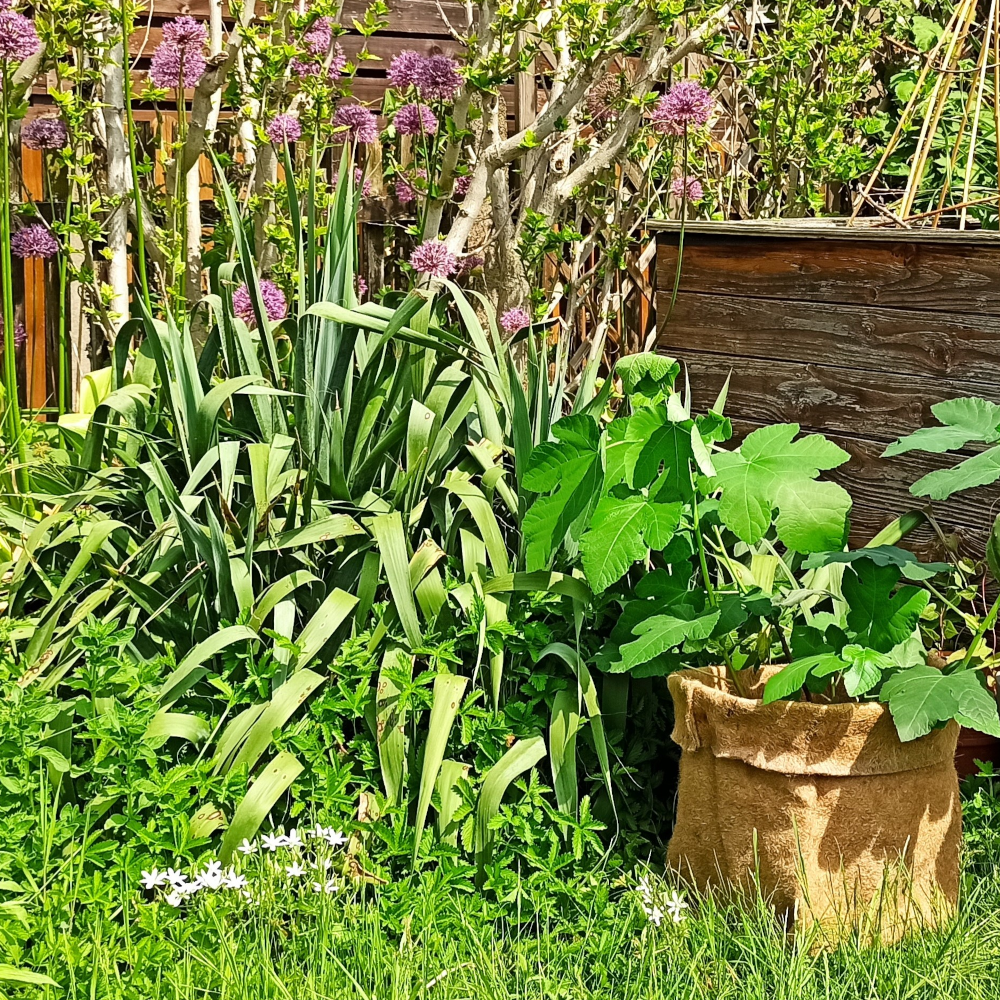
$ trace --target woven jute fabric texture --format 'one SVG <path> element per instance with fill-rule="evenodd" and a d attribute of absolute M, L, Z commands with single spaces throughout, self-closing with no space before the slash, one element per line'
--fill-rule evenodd
<path fill-rule="evenodd" d="M 876 703 L 820 704 L 802 701 L 761 702 L 763 684 L 776 667 L 748 678 L 747 698 L 734 695 L 721 667 L 677 672 L 667 679 L 675 708 L 674 741 L 682 748 L 676 825 L 668 849 L 668 865 L 698 887 L 760 891 L 789 922 L 833 940 L 857 931 L 893 941 L 910 929 L 938 925 L 955 911 L 959 885 L 961 811 L 954 757 L 959 725 L 952 723 L 912 742 L 900 742 L 886 706 Z"/>

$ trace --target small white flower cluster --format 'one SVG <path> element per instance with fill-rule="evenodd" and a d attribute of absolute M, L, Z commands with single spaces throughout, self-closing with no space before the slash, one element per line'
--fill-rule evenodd
<path fill-rule="evenodd" d="M 244 898 L 249 898 L 248 883 L 246 876 L 236 872 L 234 868 L 223 870 L 223 864 L 217 860 L 211 862 L 199 873 L 195 874 L 193 878 L 181 871 L 171 868 L 162 873 L 156 868 L 141 873 L 141 882 L 145 889 L 154 889 L 169 886 L 170 890 L 165 897 L 167 904 L 178 908 L 185 899 L 203 890 L 217 891 L 223 889 L 239 891 Z"/>
<path fill-rule="evenodd" d="M 675 889 L 667 896 L 665 889 L 654 888 L 648 877 L 644 876 L 638 882 L 637 890 L 641 897 L 643 910 L 648 918 L 655 926 L 659 927 L 665 917 L 669 917 L 676 925 L 686 919 L 686 912 L 688 905 L 682 894 Z"/>
<path fill-rule="evenodd" d="M 282 871 L 286 884 L 290 886 L 297 884 L 306 876 L 313 872 L 312 888 L 315 893 L 335 894 L 339 889 L 339 881 L 329 873 L 334 863 L 329 857 L 317 857 L 310 862 L 297 853 L 307 848 L 307 841 L 320 842 L 335 850 L 347 845 L 348 839 L 341 831 L 318 824 L 315 828 L 301 834 L 294 828 L 286 834 L 275 833 L 262 835 L 259 840 L 244 839 L 237 849 L 246 861 L 251 856 L 277 852 L 280 848 L 296 852 L 289 865 L 277 865 L 274 870 Z M 221 861 L 215 860 L 192 876 L 169 867 L 164 873 L 155 868 L 141 873 L 142 888 L 149 890 L 161 889 L 165 891 L 164 899 L 171 906 L 178 907 L 188 898 L 203 890 L 237 890 L 247 901 L 252 901 L 247 875 L 238 873 L 234 866 L 224 870 Z"/>

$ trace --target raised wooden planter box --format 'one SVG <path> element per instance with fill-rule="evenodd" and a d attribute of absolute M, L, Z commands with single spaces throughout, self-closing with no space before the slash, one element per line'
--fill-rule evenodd
<path fill-rule="evenodd" d="M 804 430 L 822 431 L 851 453 L 852 459 L 837 475 L 855 498 L 852 542 L 862 543 L 899 513 L 923 505 L 907 491 L 918 477 L 955 459 L 914 453 L 883 460 L 880 456 L 888 442 L 932 421 L 931 404 L 959 395 L 977 395 L 1000 402 L 1000 234 L 918 230 L 848 228 L 839 222 L 815 220 L 801 223 L 690 223 L 686 226 L 679 289 L 671 310 L 677 262 L 678 223 L 652 224 L 658 231 L 657 298 L 658 348 L 687 364 L 696 405 L 709 405 L 732 372 L 727 410 L 740 433 L 770 422 L 798 422 Z M 955 533 L 965 549 L 979 552 L 997 510 L 1000 488 L 979 489 L 933 508 L 944 531 Z M 921 548 L 935 544 L 930 529 L 914 539 Z"/>

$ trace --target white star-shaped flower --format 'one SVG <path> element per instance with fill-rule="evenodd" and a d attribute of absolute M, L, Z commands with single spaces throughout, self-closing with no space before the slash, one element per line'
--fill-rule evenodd
<path fill-rule="evenodd" d="M 286 846 L 287 842 L 287 838 L 282 835 L 277 835 L 265 834 L 261 839 L 261 843 L 263 848 L 269 851 L 275 851 L 280 847 Z"/>
<path fill-rule="evenodd" d="M 293 828 L 285 838 L 285 845 L 293 849 L 297 849 L 304 846 L 304 842 L 298 832 L 297 828 Z"/>
<path fill-rule="evenodd" d="M 232 869 L 225 875 L 224 886 L 228 889 L 238 890 L 245 889 L 248 883 L 245 875 L 237 874 Z"/>
<path fill-rule="evenodd" d="M 286 873 L 289 878 L 297 878 L 306 874 L 307 869 L 297 861 L 286 867 Z"/>
<path fill-rule="evenodd" d="M 258 847 L 255 841 L 251 841 L 245 837 L 237 849 L 244 855 L 249 855 L 257 853 Z"/>
<path fill-rule="evenodd" d="M 172 868 L 168 868 L 165 874 L 166 879 L 173 887 L 178 888 L 179 886 L 187 884 L 188 880 L 187 874 L 178 870 Z"/>
<path fill-rule="evenodd" d="M 218 870 L 213 866 L 217 863 L 213 863 L 197 878 L 202 887 L 212 890 L 218 890 L 223 884 L 225 876 L 223 874 L 221 864 L 218 864 Z"/>
<path fill-rule="evenodd" d="M 184 898 L 180 892 L 175 891 L 166 896 L 166 902 L 171 906 L 176 908 L 181 906 Z"/>
<path fill-rule="evenodd" d="M 670 916 L 675 923 L 681 923 L 686 917 L 685 910 L 688 909 L 688 904 L 680 893 L 675 890 L 672 894 L 665 902 L 666 913 Z"/>
<path fill-rule="evenodd" d="M 159 871 L 155 866 L 151 871 L 142 870 L 141 875 L 141 879 L 144 889 L 150 889 L 157 888 L 165 884 L 168 880 L 167 874 Z"/>
<path fill-rule="evenodd" d="M 335 879 L 331 878 L 326 882 L 325 887 L 325 892 L 328 894 L 332 894 L 336 893 L 339 889 L 339 885 Z"/>
<path fill-rule="evenodd" d="M 335 830 L 332 827 L 327 829 L 325 838 L 330 845 L 335 848 L 344 845 L 347 841 L 346 836 L 340 831 Z"/>

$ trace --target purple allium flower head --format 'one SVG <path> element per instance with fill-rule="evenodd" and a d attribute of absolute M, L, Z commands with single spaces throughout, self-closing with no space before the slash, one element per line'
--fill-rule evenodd
<path fill-rule="evenodd" d="M 366 280 L 362 276 L 357 276 L 356 281 L 356 290 L 357 298 L 360 300 L 367 294 L 368 288 Z"/>
<path fill-rule="evenodd" d="M 260 279 L 259 286 L 265 312 L 270 321 L 275 322 L 284 318 L 287 313 L 287 304 L 285 296 L 281 289 L 272 281 L 268 279 Z M 247 284 L 243 284 L 233 293 L 233 307 L 235 315 L 243 320 L 249 325 L 254 325 L 256 320 Z"/>
<path fill-rule="evenodd" d="M 410 256 L 410 263 L 418 273 L 441 278 L 446 278 L 457 272 L 459 265 L 457 259 L 444 242 L 436 239 L 431 239 L 422 243 L 414 249 Z"/>
<path fill-rule="evenodd" d="M 409 181 L 402 177 L 397 177 L 395 184 L 395 193 L 397 201 L 402 205 L 409 204 L 416 200 L 416 191 Z"/>
<path fill-rule="evenodd" d="M 47 227 L 40 223 L 34 223 L 23 227 L 11 236 L 11 252 L 18 257 L 26 259 L 49 259 L 59 251 L 59 243 Z"/>
<path fill-rule="evenodd" d="M 399 53 L 392 61 L 388 70 L 387 75 L 390 85 L 399 90 L 405 90 L 416 82 L 417 71 L 424 61 L 424 57 L 415 51 L 406 50 Z"/>
<path fill-rule="evenodd" d="M 41 44 L 33 23 L 30 19 L 9 9 L 0 11 L 0 60 L 22 62 L 39 52 Z"/>
<path fill-rule="evenodd" d="M 183 47 L 191 46 L 199 49 L 208 41 L 208 29 L 203 23 L 189 16 L 182 16 L 163 24 L 162 35 L 164 41 Z"/>
<path fill-rule="evenodd" d="M 378 140 L 377 117 L 367 108 L 359 104 L 351 104 L 338 107 L 334 119 L 334 125 L 342 127 L 347 126 L 346 139 L 361 144 L 373 144 Z"/>
<path fill-rule="evenodd" d="M 200 49 L 189 46 L 180 46 L 164 41 L 155 50 L 150 64 L 149 78 L 157 88 L 175 88 L 181 86 L 182 79 L 185 87 L 196 85 L 204 73 L 206 66 L 206 59 Z"/>
<path fill-rule="evenodd" d="M 154 52 L 150 65 L 149 76 L 155 86 L 163 88 L 179 87 L 182 82 L 186 86 L 195 86 L 205 71 L 206 63 L 203 48 L 208 36 L 207 27 L 193 18 L 185 16 L 163 24 L 163 41 Z"/>
<path fill-rule="evenodd" d="M 272 144 L 279 145 L 298 141 L 302 134 L 302 126 L 298 119 L 290 114 L 279 114 L 269 123 L 265 131 L 268 138 Z"/>
<path fill-rule="evenodd" d="M 361 167 L 356 167 L 354 173 L 354 178 L 355 186 L 361 188 L 361 193 L 363 198 L 367 198 L 371 196 L 372 192 L 372 184 L 371 179 L 364 177 L 364 172 Z"/>
<path fill-rule="evenodd" d="M 329 68 L 328 75 L 329 79 L 336 79 L 340 77 L 344 70 L 347 64 L 347 57 L 341 45 L 336 43 L 333 50 L 333 54 Z"/>
<path fill-rule="evenodd" d="M 294 58 L 290 64 L 291 71 L 297 76 L 301 78 L 319 75 L 323 65 L 318 61 L 313 59 L 304 59 Z"/>
<path fill-rule="evenodd" d="M 414 74 L 414 82 L 421 97 L 425 100 L 451 100 L 462 85 L 462 78 L 458 72 L 458 63 L 446 55 L 434 55 L 422 61 Z"/>
<path fill-rule="evenodd" d="M 21 141 L 24 146 L 36 150 L 55 150 L 64 148 L 68 142 L 68 132 L 67 127 L 61 119 L 52 117 L 39 117 L 26 122 L 21 129 Z"/>
<path fill-rule="evenodd" d="M 314 56 L 324 56 L 328 51 L 332 41 L 332 32 L 330 20 L 325 17 L 319 17 L 302 36 L 302 41 L 307 51 Z"/>
<path fill-rule="evenodd" d="M 504 312 L 501 316 L 499 321 L 502 328 L 509 336 L 530 325 L 531 321 L 530 315 L 523 307 L 515 307 Z"/>
<path fill-rule="evenodd" d="M 696 82 L 688 80 L 675 83 L 667 93 L 660 98 L 651 116 L 651 122 L 654 129 L 663 134 L 673 136 L 682 135 L 689 125 L 704 125 L 708 120 L 714 107 L 714 103 L 708 91 Z"/>
<path fill-rule="evenodd" d="M 399 135 L 415 136 L 421 133 L 429 136 L 436 134 L 438 127 L 438 120 L 431 110 L 425 105 L 411 103 L 402 106 L 397 112 L 393 121 L 396 130 Z"/>
<path fill-rule="evenodd" d="M 15 327 L 13 339 L 15 348 L 19 349 L 25 345 L 27 338 L 27 332 L 24 323 L 18 322 Z"/>
<path fill-rule="evenodd" d="M 680 199 L 686 197 L 687 201 L 692 202 L 697 202 L 702 200 L 704 194 L 702 184 L 697 178 L 691 177 L 684 177 L 684 178 L 677 176 L 672 182 L 671 187 L 671 191 L 674 196 Z"/>
<path fill-rule="evenodd" d="M 471 176 L 467 175 L 459 175 L 454 182 L 454 193 L 456 197 L 463 198 L 468 192 L 471 182 Z"/>
<path fill-rule="evenodd" d="M 481 255 L 475 254 L 471 254 L 462 258 L 459 265 L 457 276 L 461 277 L 469 274 L 473 271 L 484 266 L 486 260 Z"/>

